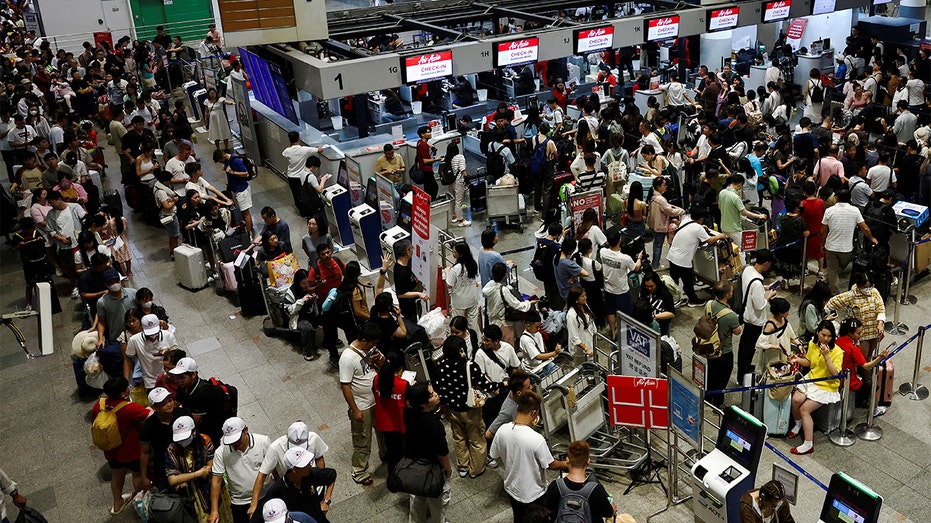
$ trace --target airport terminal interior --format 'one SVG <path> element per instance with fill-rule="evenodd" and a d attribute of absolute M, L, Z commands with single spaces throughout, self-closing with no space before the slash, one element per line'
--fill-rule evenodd
<path fill-rule="evenodd" d="M 100 248 L 125 289 L 149 289 L 153 300 L 201 378 L 215 377 L 238 390 L 238 415 L 252 433 L 277 440 L 299 419 L 326 443 L 325 466 L 337 472 L 326 521 L 555 521 L 556 514 L 514 517 L 510 475 L 555 481 L 561 474 L 533 461 L 482 463 L 476 476 L 455 463 L 460 436 L 441 393 L 439 403 L 452 468 L 448 495 L 417 516 L 408 493 L 388 491 L 389 470 L 373 442 L 367 471 L 353 479 L 357 463 L 337 353 L 350 351 L 358 314 L 316 313 L 311 323 L 290 321 L 281 300 L 302 269 L 320 270 L 317 245 L 330 245 L 340 267 L 357 262 L 368 307 L 376 304 L 382 256 L 412 244 L 408 291 L 425 293 L 415 308 L 421 317 L 443 314 L 442 328 L 414 326 L 392 343 L 434 345 L 401 353 L 405 370 L 436 385 L 454 300 L 445 270 L 455 265 L 454 246 L 464 242 L 482 267 L 483 235 L 494 229 L 514 292 L 487 297 L 496 304 L 529 301 L 555 324 L 574 320 L 555 305 L 564 286 L 588 294 L 592 356 L 565 327 L 546 334 L 566 352 L 543 365 L 519 350 L 524 321 L 500 321 L 543 404 L 533 427 L 557 461 L 574 439 L 591 442 L 591 469 L 617 508 L 616 522 L 781 522 L 741 513 L 741 495 L 774 479 L 781 482 L 787 508 L 798 522 L 931 523 L 931 345 L 922 356 L 925 328 L 931 327 L 931 166 L 931 38 L 926 1 L 810 0 L 597 3 L 592 0 L 481 3 L 465 1 L 281 1 L 249 11 L 230 0 L 213 2 L 213 25 L 175 20 L 87 35 L 89 49 L 67 31 L 42 32 L 37 0 L 25 0 L 1 9 L 4 89 L 0 101 L 3 162 L 0 285 L 0 467 L 30 505 L 52 523 L 140 521 L 132 501 L 115 512 L 109 462 L 92 438 L 93 413 L 108 372 L 83 365 L 96 350 L 75 347 L 75 336 L 91 324 L 85 292 L 110 292 L 68 272 L 93 260 L 60 245 L 69 228 L 50 224 L 56 196 L 66 210 L 108 213 L 102 228 L 87 222 L 83 238 L 108 240 Z M 732 281 L 735 295 L 763 251 L 764 320 L 777 297 L 789 304 L 781 318 L 801 335 L 807 308 L 839 325 L 847 317 L 863 318 L 867 358 L 884 363 L 853 369 L 874 382 L 814 412 L 800 429 L 787 411 L 797 395 L 828 395 L 803 373 L 769 376 L 764 352 L 751 345 L 754 368 L 744 377 L 734 368 L 718 388 L 711 386 L 709 359 L 695 354 L 692 341 L 720 282 Z M 593 254 L 579 253 L 579 267 L 602 268 L 601 246 L 615 237 L 639 271 L 622 268 L 628 303 L 612 305 L 607 261 L 594 281 L 558 269 L 538 278 L 537 245 L 557 223 L 565 244 L 586 240 Z M 217 218 L 205 211 L 189 229 L 163 205 L 179 198 L 177 214 L 186 218 L 193 190 L 221 203 Z M 841 229 L 846 252 L 832 252 L 808 229 L 809 209 L 821 210 L 830 244 Z M 33 260 L 24 260 L 22 216 L 45 219 Z M 713 246 L 695 236 L 682 269 L 680 236 L 692 220 L 702 221 Z M 823 358 L 816 346 L 787 344 L 776 358 L 787 368 L 803 356 Z M 0 473 L 0 500 L 11 523 L 19 512 L 6 479 Z M 131 398 L 148 406 L 148 379 L 133 369 Z M 270 244 L 262 226 L 281 235 L 280 221 L 291 227 L 286 249 Z M 253 225 L 247 241 L 223 252 L 248 216 Z M 385 279 L 395 298 L 397 269 L 393 258 Z M 776 400 L 772 380 L 798 388 Z M 322 229 L 329 242 L 308 233 L 308 217 Z M 871 218 L 874 206 L 886 205 L 887 221 Z M 307 173 L 322 187 L 305 196 Z M 23 292 L 29 279 L 38 283 L 28 303 Z M 675 300 L 652 295 L 657 281 Z M 734 359 L 745 335 L 733 332 Z M 614 307 L 617 333 L 603 318 Z M 125 347 L 111 376 L 122 376 Z M 724 209 L 729 195 L 745 213 Z M 134 490 L 128 473 L 122 493 Z M 240 253 L 254 237 L 259 246 Z"/>

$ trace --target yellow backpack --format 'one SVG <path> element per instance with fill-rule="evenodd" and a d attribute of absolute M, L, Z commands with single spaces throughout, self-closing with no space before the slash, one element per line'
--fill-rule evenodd
<path fill-rule="evenodd" d="M 100 449 L 104 451 L 112 450 L 120 446 L 122 442 L 116 413 L 130 402 L 124 401 L 111 410 L 106 410 L 106 398 L 101 398 L 99 404 L 99 411 L 92 425 L 92 439 L 94 444 Z"/>

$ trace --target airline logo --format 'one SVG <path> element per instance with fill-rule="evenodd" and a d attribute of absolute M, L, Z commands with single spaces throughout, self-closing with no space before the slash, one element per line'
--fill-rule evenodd
<path fill-rule="evenodd" d="M 582 53 L 606 49 L 613 47 L 614 26 L 608 26 L 585 30 L 580 30 L 578 34 L 577 47 L 577 52 Z"/>
<path fill-rule="evenodd" d="M 739 14 L 739 8 L 725 8 L 727 9 L 712 10 L 709 19 L 709 30 L 711 31 L 736 28 Z"/>
<path fill-rule="evenodd" d="M 434 53 L 409 57 L 405 58 L 406 82 L 423 82 L 437 79 L 452 75 L 452 51 L 442 51 Z"/>
<path fill-rule="evenodd" d="M 789 13 L 791 6 L 791 0 L 779 0 L 772 2 L 767 2 L 764 7 L 764 15 L 763 22 L 768 22 L 786 19 L 789 17 Z"/>
<path fill-rule="evenodd" d="M 539 39 L 535 37 L 526 39 L 497 43 L 497 64 L 499 67 L 516 65 L 537 62 L 539 47 Z"/>
<path fill-rule="evenodd" d="M 679 15 L 675 15 L 667 17 L 648 20 L 647 35 L 647 39 L 651 41 L 656 40 L 660 40 L 678 37 L 679 25 Z"/>

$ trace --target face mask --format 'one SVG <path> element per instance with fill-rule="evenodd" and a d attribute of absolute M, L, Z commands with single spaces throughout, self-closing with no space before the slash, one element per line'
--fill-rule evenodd
<path fill-rule="evenodd" d="M 183 447 L 185 447 L 185 448 L 190 445 L 193 440 L 194 436 L 192 435 L 187 438 L 183 440 L 175 442 L 177 443 Z"/>
<path fill-rule="evenodd" d="M 777 511 L 783 506 L 784 502 L 785 501 L 779 501 L 774 507 L 774 511 Z"/>
<path fill-rule="evenodd" d="M 154 305 L 154 301 L 148 301 L 143 304 L 143 308 L 149 309 Z"/>
<path fill-rule="evenodd" d="M 122 287 L 121 283 L 116 283 L 109 285 L 108 288 L 111 292 L 116 292 L 121 291 Z"/>
<path fill-rule="evenodd" d="M 32 115 L 37 115 L 38 113 L 38 111 L 34 110 L 29 111 L 29 114 Z"/>
<path fill-rule="evenodd" d="M 859 290 L 861 294 L 865 296 L 870 294 L 870 292 L 871 288 L 860 288 Z"/>

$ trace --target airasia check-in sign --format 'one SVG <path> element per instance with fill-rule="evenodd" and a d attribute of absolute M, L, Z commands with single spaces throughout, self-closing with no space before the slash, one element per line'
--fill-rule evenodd
<path fill-rule="evenodd" d="M 614 26 L 606 26 L 589 29 L 583 29 L 576 31 L 576 53 L 587 53 L 611 48 L 613 46 L 614 30 Z"/>
<path fill-rule="evenodd" d="M 513 66 L 537 62 L 539 50 L 539 39 L 536 37 L 496 43 L 495 65 L 499 67 Z"/>
<path fill-rule="evenodd" d="M 448 50 L 427 54 L 403 58 L 404 62 L 404 83 L 420 83 L 439 79 L 452 75 L 452 51 Z"/>
<path fill-rule="evenodd" d="M 708 31 L 715 31 L 731 29 L 737 27 L 739 12 L 739 8 L 735 7 L 727 7 L 729 8 L 711 10 L 708 19 Z"/>
<path fill-rule="evenodd" d="M 648 41 L 669 39 L 678 37 L 680 19 L 679 15 L 672 15 L 662 18 L 650 19 L 645 21 L 647 37 Z"/>
<path fill-rule="evenodd" d="M 789 18 L 789 13 L 791 6 L 791 0 L 776 0 L 778 1 L 766 2 L 764 5 L 764 13 L 762 21 L 764 23 L 779 21 L 784 20 Z"/>

